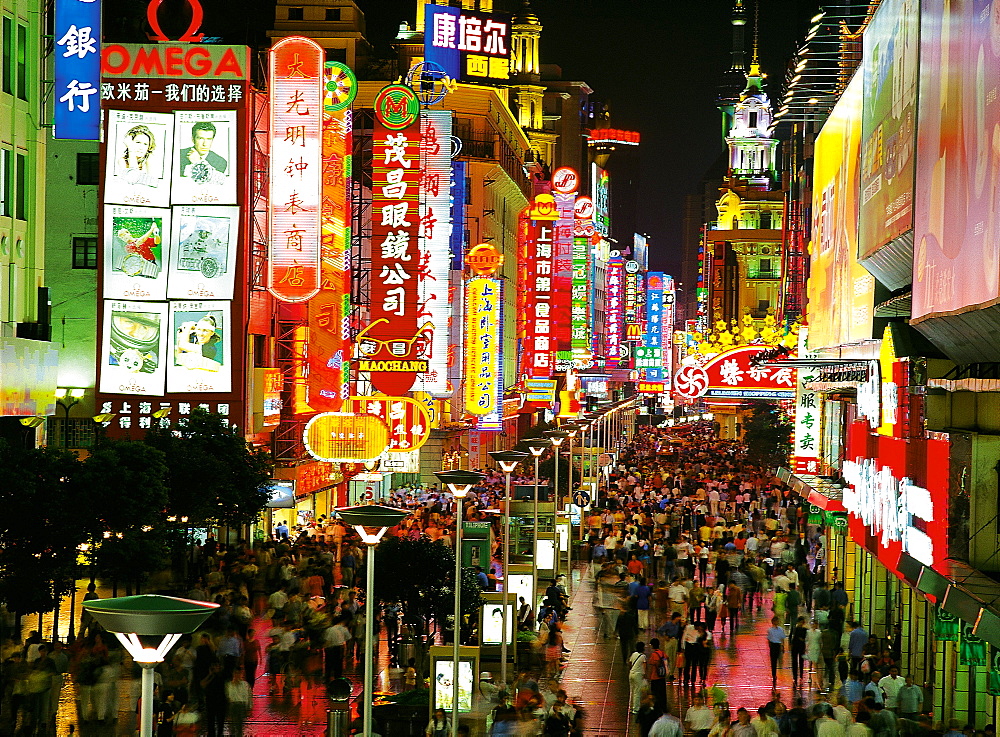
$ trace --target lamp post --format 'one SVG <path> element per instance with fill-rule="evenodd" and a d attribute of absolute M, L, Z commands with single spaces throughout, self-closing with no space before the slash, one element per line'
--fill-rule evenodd
<path fill-rule="evenodd" d="M 349 525 L 353 526 L 366 546 L 366 572 L 365 663 L 363 700 L 363 733 L 365 737 L 373 735 L 372 712 L 374 669 L 374 581 L 375 547 L 388 529 L 400 523 L 410 513 L 404 510 L 380 505 L 361 505 L 353 507 L 334 510 L 339 518 Z"/>
<path fill-rule="evenodd" d="M 505 474 L 505 503 L 504 526 L 503 565 L 503 589 L 502 604 L 503 620 L 502 625 L 503 635 L 501 645 L 501 681 L 503 688 L 507 689 L 507 637 L 506 639 L 509 584 L 510 511 L 511 483 L 511 474 L 520 462 L 526 459 L 529 454 L 521 451 L 490 451 L 490 457 L 498 463 Z"/>
<path fill-rule="evenodd" d="M 588 440 L 590 436 L 590 425 L 589 421 L 584 420 L 577 424 L 581 434 L 581 487 L 586 477 L 586 459 L 588 452 Z M 580 555 L 582 556 L 583 547 L 585 522 L 584 513 L 584 509 L 581 505 L 580 510 L 579 536 L 580 548 Z"/>
<path fill-rule="evenodd" d="M 551 447 L 551 441 L 545 438 L 538 438 L 526 442 L 529 452 L 534 458 L 534 494 L 533 517 L 533 551 L 537 546 L 538 535 L 539 499 L 539 464 L 540 458 L 546 449 Z M 533 578 L 537 583 L 537 557 L 534 551 L 532 556 L 533 574 Z M 534 600 L 531 605 L 534 606 Z"/>
<path fill-rule="evenodd" d="M 574 441 L 578 433 L 582 432 L 582 427 L 576 423 L 564 425 L 564 429 L 568 432 L 569 444 L 569 466 L 568 489 L 570 501 L 573 502 L 573 471 L 574 449 Z M 571 517 L 567 514 L 568 524 L 570 525 L 567 535 L 567 554 L 566 567 L 567 581 L 571 586 L 572 582 L 571 567 Z M 556 556 L 558 561 L 559 534 L 557 530 L 556 539 Z M 583 521 L 582 512 L 581 508 L 580 517 L 581 527 Z M 581 481 L 582 479 L 582 469 L 581 471 Z"/>
<path fill-rule="evenodd" d="M 153 671 L 183 634 L 194 632 L 220 605 L 217 604 L 161 595 L 147 594 L 83 602 L 83 607 L 90 612 L 98 623 L 116 636 L 142 670 L 141 681 L 141 705 L 139 729 L 139 737 L 153 737 L 153 696 L 154 686 Z M 157 646 L 151 647 L 144 644 L 139 637 L 162 637 Z"/>
<path fill-rule="evenodd" d="M 454 497 L 456 502 L 455 571 L 454 599 L 453 648 L 453 670 L 452 674 L 453 692 L 451 736 L 457 737 L 459 717 L 459 657 L 461 622 L 461 584 L 462 524 L 464 499 L 473 486 L 484 478 L 484 474 L 465 470 L 449 470 L 435 473 L 439 481 L 447 487 Z M 503 635 L 506 642 L 506 622 L 505 620 Z"/>
<path fill-rule="evenodd" d="M 554 449 L 554 459 L 555 463 L 554 478 L 553 505 L 553 531 L 555 531 L 555 498 L 558 498 L 559 492 L 559 482 L 560 449 L 563 442 L 570 437 L 569 432 L 562 430 L 549 430 L 544 433 L 549 439 Z M 558 550 L 558 535 L 554 535 L 554 564 L 553 575 L 555 578 L 558 574 L 559 559 Z"/>

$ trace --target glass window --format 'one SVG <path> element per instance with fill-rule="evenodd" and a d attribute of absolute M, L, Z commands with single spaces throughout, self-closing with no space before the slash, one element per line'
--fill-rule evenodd
<path fill-rule="evenodd" d="M 97 185 L 99 182 L 99 153 L 78 153 L 77 158 L 76 181 L 77 185 Z"/>
<path fill-rule="evenodd" d="M 27 100 L 27 27 L 18 23 L 17 30 L 17 96 L 23 100 Z"/>
<path fill-rule="evenodd" d="M 0 80 L 2 80 L 2 91 L 9 94 L 12 94 L 12 85 L 13 41 L 13 23 L 11 18 L 4 16 L 2 20 L 2 38 L 0 44 L 2 47 L 2 69 L 0 69 Z"/>
<path fill-rule="evenodd" d="M 26 181 L 27 177 L 26 158 L 23 154 L 16 154 L 16 166 L 14 176 L 14 207 L 15 211 L 14 218 L 22 220 L 26 220 L 27 206 L 27 190 Z"/>
<path fill-rule="evenodd" d="M 0 216 L 10 216 L 12 210 L 11 206 L 12 192 L 12 152 L 5 149 L 0 149 Z"/>
<path fill-rule="evenodd" d="M 326 21 L 341 21 L 341 8 L 326 8 L 325 13 L 325 17 Z"/>
<path fill-rule="evenodd" d="M 72 248 L 72 269 L 97 269 L 97 237 L 74 237 Z"/>
<path fill-rule="evenodd" d="M 288 7 L 288 20 L 304 20 L 304 7 Z"/>

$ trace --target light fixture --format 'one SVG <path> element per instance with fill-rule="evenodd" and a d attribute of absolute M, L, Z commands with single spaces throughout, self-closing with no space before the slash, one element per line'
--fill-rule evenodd
<path fill-rule="evenodd" d="M 93 416 L 93 421 L 99 423 L 107 423 L 114 419 L 117 416 L 116 413 L 104 413 Z"/>
<path fill-rule="evenodd" d="M 172 412 L 172 408 L 168 406 L 157 410 L 152 413 L 152 417 L 159 419 L 166 417 Z"/>
<path fill-rule="evenodd" d="M 23 426 L 31 428 L 36 428 L 42 425 L 46 422 L 46 418 L 38 416 L 22 417 L 20 422 Z"/>
<path fill-rule="evenodd" d="M 142 669 L 139 737 L 153 737 L 153 668 L 161 662 L 183 634 L 194 632 L 218 608 L 218 604 L 155 594 L 142 595 L 83 601 L 83 606 L 105 630 L 112 632 Z M 142 642 L 141 637 L 162 638 L 156 646 L 149 646 Z"/>
<path fill-rule="evenodd" d="M 489 454 L 493 460 L 499 464 L 504 473 L 509 474 L 513 472 L 519 463 L 529 457 L 529 454 L 521 451 L 491 451 Z"/>
<path fill-rule="evenodd" d="M 461 624 L 462 523 L 463 507 L 462 501 L 474 485 L 482 481 L 486 475 L 477 472 L 459 469 L 436 472 L 435 474 L 441 483 L 446 485 L 456 499 L 456 516 L 454 592 L 452 680 L 453 686 L 451 734 L 456 737 L 459 719 L 459 655 Z M 503 610 L 502 632 L 507 633 L 507 612 L 505 606 Z"/>

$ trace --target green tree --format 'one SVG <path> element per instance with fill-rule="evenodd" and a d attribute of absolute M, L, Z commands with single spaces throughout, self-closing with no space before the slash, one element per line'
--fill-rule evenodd
<path fill-rule="evenodd" d="M 378 601 L 399 602 L 403 608 L 404 619 L 416 627 L 418 632 L 427 633 L 431 618 L 440 624 L 453 615 L 454 603 L 453 593 L 455 557 L 452 549 L 439 542 L 433 542 L 426 538 L 415 540 L 392 537 L 383 540 L 375 550 L 375 596 Z M 476 615 L 483 603 L 481 592 L 475 573 L 470 569 L 463 569 L 461 584 L 461 610 L 463 617 Z"/>
<path fill-rule="evenodd" d="M 169 502 L 166 459 L 163 452 L 143 442 L 103 440 L 85 460 L 77 477 L 77 487 L 83 495 L 91 500 L 93 562 L 101 573 L 115 583 L 124 582 L 127 595 L 149 574 L 161 569 L 167 563 L 166 526 L 166 510 Z"/>
<path fill-rule="evenodd" d="M 0 439 L 0 472 L 3 478 L 0 490 L 0 601 L 5 602 L 9 610 L 19 615 L 52 611 L 63 596 L 69 593 L 73 585 L 79 546 L 87 541 L 89 512 L 87 500 L 76 492 L 74 481 L 81 464 L 74 455 L 64 450 L 18 447 Z"/>
<path fill-rule="evenodd" d="M 268 499 L 267 484 L 273 473 L 273 463 L 267 451 L 249 446 L 237 428 L 226 425 L 220 415 L 197 409 L 190 416 L 175 423 L 168 429 L 156 428 L 147 433 L 145 442 L 163 453 L 168 471 L 168 515 L 187 518 L 193 522 L 209 522 L 237 527 L 251 523 L 265 506 Z"/>
<path fill-rule="evenodd" d="M 749 409 L 749 414 L 744 421 L 744 441 L 747 447 L 748 460 L 765 467 L 786 466 L 792 449 L 791 437 L 793 429 L 792 424 L 776 403 L 764 401 L 755 401 L 744 404 L 744 409 Z"/>

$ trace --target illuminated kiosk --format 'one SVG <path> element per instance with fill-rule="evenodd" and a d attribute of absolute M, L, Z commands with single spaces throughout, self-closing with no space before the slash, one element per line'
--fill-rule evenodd
<path fill-rule="evenodd" d="M 162 661 L 183 634 L 192 633 L 218 608 L 218 604 L 168 596 L 148 594 L 82 602 L 83 606 L 103 628 L 114 634 L 142 669 L 141 686 L 140 737 L 153 737 L 153 668 Z M 153 648 L 142 643 L 141 637 L 162 637 L 159 645 Z"/>
<path fill-rule="evenodd" d="M 528 453 L 517 451 L 490 451 L 490 457 L 498 463 L 505 475 L 505 488 L 503 566 L 504 583 L 503 588 L 503 603 L 505 612 L 509 602 L 507 578 L 509 569 L 510 521 L 511 475 L 519 463 L 529 457 Z M 507 689 L 507 645 L 505 640 L 501 645 L 501 680 L 502 688 Z"/>
<path fill-rule="evenodd" d="M 479 472 L 457 469 L 438 472 L 434 473 L 440 482 L 445 485 L 455 498 L 455 516 L 456 522 L 455 555 L 454 602 L 452 678 L 453 689 L 452 704 L 452 718 L 451 731 L 452 737 L 457 737 L 460 701 L 459 694 L 459 678 L 455 676 L 459 671 L 459 658 L 461 623 L 461 572 L 462 524 L 464 499 L 475 484 L 481 482 L 485 476 Z M 438 687 L 435 680 L 435 692 Z"/>
<path fill-rule="evenodd" d="M 374 585 L 375 547 L 388 529 L 399 524 L 410 512 L 380 505 L 363 505 L 335 510 L 338 517 L 355 528 L 367 548 L 366 564 L 365 666 L 364 673 L 363 708 L 363 734 L 368 737 L 373 734 L 372 717 L 373 684 L 374 676 L 374 607 L 370 606 L 374 601 Z"/>

